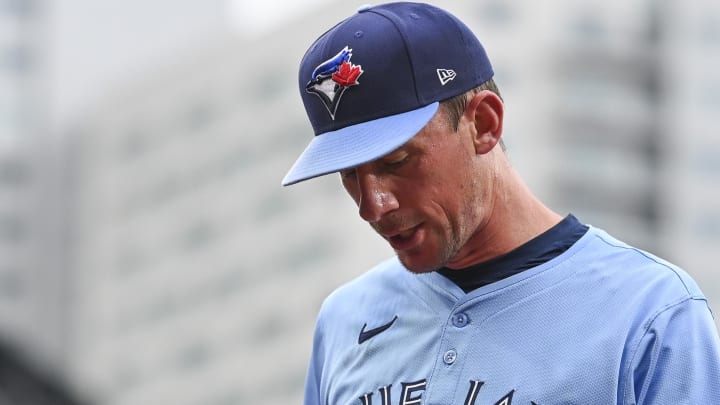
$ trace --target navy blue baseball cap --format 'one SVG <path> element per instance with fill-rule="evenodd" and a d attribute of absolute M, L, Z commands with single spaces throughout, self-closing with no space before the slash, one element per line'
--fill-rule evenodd
<path fill-rule="evenodd" d="M 492 78 L 493 70 L 484 48 L 468 27 L 448 12 L 428 4 L 403 2 L 361 7 L 357 13 L 339 23 L 319 37 L 310 47 L 300 63 L 299 74 L 300 93 L 315 136 L 283 179 L 281 184 L 286 186 L 312 178 L 354 167 L 378 159 L 403 145 L 425 126 L 437 111 L 440 101 L 456 96 L 474 88 Z"/>

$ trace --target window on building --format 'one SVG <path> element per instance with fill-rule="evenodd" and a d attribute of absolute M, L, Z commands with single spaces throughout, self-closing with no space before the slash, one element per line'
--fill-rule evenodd
<path fill-rule="evenodd" d="M 329 261 L 343 249 L 337 245 L 337 240 L 324 236 L 312 238 L 308 238 L 293 246 L 286 246 L 285 254 L 280 257 L 280 263 L 275 267 L 280 271 L 289 271 L 293 273 L 299 270 L 305 270 L 314 268 L 320 263 Z"/>
<path fill-rule="evenodd" d="M 249 146 L 241 145 L 233 150 L 228 151 L 228 153 L 219 159 L 219 171 L 221 176 L 230 176 L 251 168 L 255 166 L 258 159 L 258 154 L 253 151 Z"/>
<path fill-rule="evenodd" d="M 119 363 L 113 370 L 113 377 L 115 388 L 124 391 L 128 391 L 145 382 L 142 375 L 137 369 L 137 367 L 131 364 L 127 364 Z M 128 362 L 128 359 L 123 359 L 122 362 Z"/>
<path fill-rule="evenodd" d="M 252 81 L 243 84 L 252 86 L 248 89 L 241 89 L 239 94 L 243 100 L 256 100 L 256 102 L 266 105 L 283 98 L 287 93 L 288 85 L 295 85 L 295 83 L 286 82 L 286 79 L 279 78 L 277 72 L 273 71 L 267 71 L 265 75 L 257 80 Z"/>
<path fill-rule="evenodd" d="M 28 17 L 33 15 L 37 10 L 37 5 L 35 0 L 0 0 L 0 12 L 8 15 L 20 17 Z"/>
<path fill-rule="evenodd" d="M 128 130 L 122 138 L 119 147 L 119 153 L 122 158 L 135 158 L 144 154 L 150 148 L 150 136 L 145 130 L 136 127 Z"/>
<path fill-rule="evenodd" d="M 20 269 L 14 268 L 0 268 L 0 299 L 7 300 L 17 300 L 24 292 L 23 280 L 19 277 L 23 273 Z"/>
<path fill-rule="evenodd" d="M 146 258 L 141 249 L 135 246 L 126 246 L 121 248 L 120 247 L 116 260 L 116 270 L 119 275 L 126 276 L 137 273 L 146 263 Z"/>
<path fill-rule="evenodd" d="M 696 178 L 712 180 L 720 178 L 720 159 L 717 158 L 720 156 L 720 146 L 716 146 L 709 144 L 701 144 L 693 150 L 690 161 L 690 165 L 694 172 L 693 174 Z"/>
<path fill-rule="evenodd" d="M 199 102 L 189 107 L 189 108 L 186 112 L 185 119 L 189 134 L 199 134 L 213 122 L 214 116 L 214 112 L 211 104 Z"/>
<path fill-rule="evenodd" d="M 705 45 L 713 47 L 717 47 L 720 46 L 720 15 L 711 13 L 707 13 L 704 17 L 700 24 L 700 41 Z"/>
<path fill-rule="evenodd" d="M 271 220 L 275 218 L 279 215 L 287 212 L 290 206 L 288 199 L 282 192 L 284 190 L 273 190 L 273 191 L 264 196 L 264 198 L 258 203 L 253 211 L 253 218 L 257 225 L 265 221 Z"/>
<path fill-rule="evenodd" d="M 182 251 L 202 248 L 209 244 L 213 240 L 216 235 L 216 230 L 210 222 L 201 220 L 192 224 L 182 232 L 181 239 Z"/>
<path fill-rule="evenodd" d="M 235 392 L 230 392 L 220 395 L 219 398 L 210 401 L 209 405 L 232 405 L 248 403 L 252 403 L 242 392 L 239 391 Z M 265 398 L 260 399 L 264 400 Z"/>
<path fill-rule="evenodd" d="M 589 12 L 587 13 L 580 14 L 570 21 L 569 29 L 572 36 L 582 41 L 589 40 L 604 40 L 607 36 L 607 28 L 603 22 L 601 17 L 595 13 Z"/>
<path fill-rule="evenodd" d="M 494 0 L 492 1 L 488 1 L 478 2 L 478 10 L 477 14 L 485 21 L 497 25 L 506 25 L 511 22 L 515 17 L 514 12 L 516 7 L 503 0 Z"/>
<path fill-rule="evenodd" d="M 194 342 L 181 349 L 177 356 L 177 366 L 182 369 L 194 370 L 201 367 L 210 361 L 212 357 L 212 351 L 208 344 L 201 342 Z"/>
<path fill-rule="evenodd" d="M 18 187 L 28 182 L 30 177 L 30 171 L 28 165 L 24 162 L 18 159 L 0 159 L 0 187 Z"/>
<path fill-rule="evenodd" d="M 17 74 L 26 73 L 32 70 L 35 64 L 34 57 L 29 47 L 18 44 L 10 47 L 0 48 L 0 69 Z"/>
<path fill-rule="evenodd" d="M 716 80 L 714 83 L 712 80 L 709 80 L 705 82 L 705 84 L 700 91 L 700 98 L 699 102 L 701 105 L 699 106 L 701 109 L 713 112 L 717 112 L 720 111 L 720 80 Z"/>
<path fill-rule="evenodd" d="M 25 239 L 27 235 L 26 225 L 19 216 L 16 216 L 8 214 L 0 214 L 0 241 L 7 243 L 17 244 Z"/>
<path fill-rule="evenodd" d="M 710 240 L 720 240 L 720 215 L 714 212 L 699 212 L 694 221 L 694 233 L 699 239 L 707 241 Z"/>

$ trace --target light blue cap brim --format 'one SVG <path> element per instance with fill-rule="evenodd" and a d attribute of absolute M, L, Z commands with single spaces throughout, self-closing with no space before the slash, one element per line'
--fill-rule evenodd
<path fill-rule="evenodd" d="M 283 187 L 316 177 L 361 165 L 377 159 L 397 149 L 407 142 L 425 126 L 435 114 L 439 106 L 438 101 L 415 110 L 357 124 L 315 136 L 286 175 L 282 181 Z"/>

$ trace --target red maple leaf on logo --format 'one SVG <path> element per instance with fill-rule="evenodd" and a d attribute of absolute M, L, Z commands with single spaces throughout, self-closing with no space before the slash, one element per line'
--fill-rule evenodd
<path fill-rule="evenodd" d="M 340 65 L 339 70 L 332 75 L 332 80 L 342 86 L 350 86 L 359 84 L 356 79 L 363 73 L 362 67 L 359 65 L 353 65 L 346 61 Z"/>

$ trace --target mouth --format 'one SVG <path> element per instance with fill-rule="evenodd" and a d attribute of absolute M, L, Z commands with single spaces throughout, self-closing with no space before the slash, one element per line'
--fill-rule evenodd
<path fill-rule="evenodd" d="M 384 238 L 388 241 L 394 250 L 399 251 L 407 250 L 419 244 L 422 234 L 421 224 L 405 230 L 383 234 Z"/>

